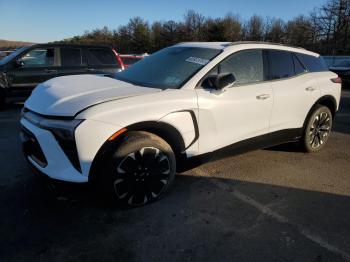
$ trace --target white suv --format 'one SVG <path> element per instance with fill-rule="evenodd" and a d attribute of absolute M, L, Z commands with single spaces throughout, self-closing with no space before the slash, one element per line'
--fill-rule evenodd
<path fill-rule="evenodd" d="M 191 158 L 224 149 L 234 150 L 241 147 L 261 148 L 292 141 L 300 141 L 306 151 L 313 152 L 321 149 L 326 143 L 330 134 L 334 114 L 338 109 L 341 90 L 341 81 L 336 74 L 329 71 L 318 54 L 302 49 L 273 44 L 248 42 L 230 43 L 182 43 L 164 49 L 142 60 L 129 69 L 117 74 L 115 79 L 91 75 L 81 75 L 58 77 L 39 85 L 26 102 L 21 118 L 23 147 L 25 156 L 32 167 L 50 178 L 78 183 L 91 181 L 103 191 L 128 205 L 142 205 L 160 198 L 174 179 L 176 171 Z"/>

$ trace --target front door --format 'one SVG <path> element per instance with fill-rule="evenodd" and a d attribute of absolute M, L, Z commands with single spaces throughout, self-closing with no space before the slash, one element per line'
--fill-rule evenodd
<path fill-rule="evenodd" d="M 269 125 L 269 120 L 273 103 L 273 95 L 270 83 L 264 82 L 265 78 L 264 61 L 262 50 L 245 50 L 233 54 L 217 65 L 209 74 L 219 74 L 232 73 L 237 80 L 233 86 L 220 90 L 207 89 L 204 85 L 204 81 L 197 90 L 199 113 L 199 125 L 200 135 L 199 148 L 201 153 L 209 152 L 246 139 L 268 133 Z"/>
<path fill-rule="evenodd" d="M 12 68 L 8 71 L 8 76 L 11 80 L 10 88 L 14 95 L 19 96 L 28 96 L 35 87 L 39 84 L 54 77 L 56 77 L 57 73 L 57 66 L 55 63 L 55 57 L 56 55 L 55 48 L 52 48 L 35 48 L 30 50 L 21 56 L 18 60 L 19 63 L 14 64 Z"/>

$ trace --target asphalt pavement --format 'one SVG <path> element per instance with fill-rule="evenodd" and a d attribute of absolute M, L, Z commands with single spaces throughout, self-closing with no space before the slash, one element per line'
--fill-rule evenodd
<path fill-rule="evenodd" d="M 52 192 L 44 187 L 42 181 L 29 170 L 22 156 L 19 135 L 19 113 L 21 105 L 11 105 L 0 114 L 0 261 L 209 261 L 350 261 L 350 91 L 343 91 L 341 104 L 328 145 L 320 153 L 310 154 L 301 153 L 294 145 L 285 145 L 256 151 L 212 161 L 177 176 L 173 186 L 164 199 L 145 207 L 130 209 L 117 208 L 97 201 L 93 192 L 82 186 Z"/>

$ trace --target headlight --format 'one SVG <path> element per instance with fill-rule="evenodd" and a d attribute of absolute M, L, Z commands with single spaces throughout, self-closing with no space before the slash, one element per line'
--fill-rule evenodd
<path fill-rule="evenodd" d="M 22 114 L 23 117 L 30 122 L 35 125 L 43 129 L 46 129 L 51 131 L 55 134 L 62 139 L 73 140 L 74 140 L 74 134 L 75 130 L 78 126 L 83 120 L 79 119 L 65 120 L 50 118 L 43 117 L 39 115 L 32 112 L 25 112 L 25 110 Z"/>
<path fill-rule="evenodd" d="M 44 129 L 50 130 L 56 136 L 60 139 L 64 140 L 68 140 L 75 141 L 75 130 L 83 120 L 73 119 L 75 120 L 67 120 L 47 119 L 43 119 L 39 124 L 38 126 Z"/>
<path fill-rule="evenodd" d="M 74 119 L 70 120 L 70 119 L 65 120 L 49 118 L 43 117 L 39 115 L 29 111 L 24 113 L 23 117 L 30 122 L 35 125 L 43 129 L 49 130 L 54 136 L 60 146 L 74 167 L 81 173 L 81 169 L 78 155 L 75 140 L 75 129 L 85 120 L 78 119 Z"/>

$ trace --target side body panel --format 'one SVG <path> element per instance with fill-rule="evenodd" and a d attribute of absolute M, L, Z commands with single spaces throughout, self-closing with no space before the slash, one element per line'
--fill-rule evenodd
<path fill-rule="evenodd" d="M 178 130 L 184 139 L 187 156 L 198 155 L 198 142 L 196 138 L 196 130 L 194 120 L 198 119 L 197 100 L 197 96 L 195 90 L 184 90 L 178 89 L 176 90 L 167 90 L 160 92 L 131 97 L 108 102 L 90 108 L 77 115 L 76 118 L 87 119 L 108 124 L 114 126 L 114 130 L 103 134 L 101 141 L 105 141 L 113 134 L 120 129 L 137 123 L 157 121 L 169 124 Z M 85 128 L 81 128 L 81 132 L 92 132 Z M 88 138 L 80 143 L 83 145 L 88 142 Z M 86 150 L 82 146 L 81 150 Z M 80 132 L 79 126 L 77 132 Z M 99 132 L 98 130 L 93 132 Z"/>
<path fill-rule="evenodd" d="M 310 109 L 320 96 L 320 92 L 316 78 L 314 73 L 307 73 L 298 76 L 280 80 L 272 81 L 270 82 L 274 93 L 274 100 L 270 123 L 270 127 L 269 132 L 272 132 L 285 129 L 298 128 L 302 127 L 305 119 Z"/>
<path fill-rule="evenodd" d="M 321 96 L 331 96 L 335 98 L 336 102 L 336 112 L 339 108 L 340 101 L 341 95 L 341 84 L 334 83 L 329 79 L 336 78 L 337 78 L 337 74 L 336 74 L 332 72 L 324 72 L 320 73 L 314 73 L 317 78 L 318 83 L 320 90 Z"/>
<path fill-rule="evenodd" d="M 246 139 L 264 134 L 268 132 L 270 118 L 273 99 L 272 91 L 269 83 L 261 83 L 227 88 L 218 93 L 211 91 L 197 88 L 199 111 L 199 118 L 200 142 L 199 149 L 200 153 L 207 153 L 237 142 Z M 267 98 L 262 99 L 258 97 L 263 95 Z"/>

